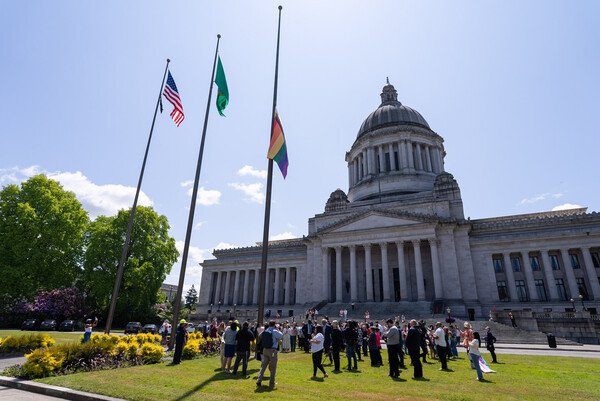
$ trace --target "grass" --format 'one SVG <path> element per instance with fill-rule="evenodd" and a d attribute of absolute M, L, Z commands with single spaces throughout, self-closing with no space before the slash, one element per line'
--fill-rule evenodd
<path fill-rule="evenodd" d="M 18 337 L 35 333 L 45 333 L 50 335 L 56 341 L 56 345 L 62 344 L 75 341 L 79 341 L 81 333 L 62 332 L 56 331 L 31 331 L 9 330 L 0 330 L 0 337 L 4 338 L 10 335 L 16 337 Z"/>
<path fill-rule="evenodd" d="M 220 372 L 220 362 L 218 357 L 183 362 L 179 365 L 162 364 L 39 379 L 40 382 L 132 400 L 187 401 L 204 399 L 221 400 L 269 399 L 275 397 L 314 400 L 320 399 L 337 400 L 359 399 L 364 400 L 422 400 L 426 399 L 445 400 L 600 400 L 600 366 L 597 359 L 565 357 L 516 355 L 502 354 L 498 356 L 502 363 L 490 366 L 498 372 L 484 375 L 486 382 L 475 381 L 476 373 L 471 369 L 464 353 L 460 359 L 449 362 L 450 373 L 439 371 L 439 362 L 426 363 L 423 368 L 426 381 L 416 381 L 412 379 L 412 367 L 402 371 L 399 379 L 388 378 L 388 365 L 378 368 L 371 367 L 368 358 L 359 363 L 359 371 L 332 373 L 333 366 L 325 365 L 329 378 L 323 379 L 322 374 L 316 379 L 312 379 L 312 362 L 309 354 L 297 353 L 280 354 L 276 377 L 278 384 L 273 390 L 268 387 L 267 372 L 259 389 L 255 384 L 259 369 L 259 362 L 251 361 L 248 368 L 249 378 Z M 383 355 L 386 364 L 386 354 L 384 350 Z"/>

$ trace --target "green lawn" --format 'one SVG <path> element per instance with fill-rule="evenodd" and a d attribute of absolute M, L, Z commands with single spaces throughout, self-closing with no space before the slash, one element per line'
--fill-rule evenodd
<path fill-rule="evenodd" d="M 4 338 L 10 335 L 16 337 L 18 337 L 35 333 L 44 333 L 49 334 L 52 338 L 56 340 L 56 345 L 74 341 L 79 341 L 81 333 L 77 333 L 54 331 L 31 331 L 9 330 L 0 330 L 0 337 Z"/>
<path fill-rule="evenodd" d="M 500 354 L 499 358 L 503 364 L 490 365 L 497 373 L 485 374 L 486 382 L 475 381 L 476 373 L 469 366 L 465 354 L 461 354 L 461 359 L 449 362 L 450 372 L 441 372 L 439 362 L 424 365 L 424 375 L 427 381 L 412 381 L 412 367 L 401 371 L 400 379 L 394 380 L 388 377 L 388 367 L 372 368 L 368 361 L 359 362 L 359 372 L 332 373 L 333 366 L 325 365 L 330 378 L 324 379 L 319 371 L 319 379 L 311 379 L 312 363 L 309 354 L 300 353 L 280 354 L 277 372 L 278 385 L 273 389 L 268 389 L 268 379 L 263 379 L 263 387 L 257 388 L 255 384 L 259 368 L 259 362 L 251 361 L 249 367 L 249 379 L 220 372 L 219 357 L 184 362 L 177 366 L 162 364 L 41 379 L 37 381 L 69 388 L 133 400 L 177 401 L 206 399 L 219 400 L 263 399 L 277 397 L 316 400 L 320 399 L 335 400 L 391 400 L 395 399 L 414 400 L 600 400 L 600 362 L 596 359 L 516 355 Z"/>

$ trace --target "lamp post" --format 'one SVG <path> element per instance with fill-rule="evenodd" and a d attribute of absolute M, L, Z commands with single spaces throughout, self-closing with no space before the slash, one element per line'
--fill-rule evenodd
<path fill-rule="evenodd" d="M 582 311 L 585 311 L 586 310 L 585 307 L 583 300 L 583 298 L 584 298 L 582 294 L 580 294 L 579 297 L 580 301 L 581 299 L 582 307 Z"/>
<path fill-rule="evenodd" d="M 220 312 L 221 302 L 220 300 L 218 303 L 218 308 L 217 312 Z"/>
<path fill-rule="evenodd" d="M 446 311 L 448 315 L 448 319 L 450 319 L 451 313 L 451 309 L 449 308 L 447 308 Z"/>
<path fill-rule="evenodd" d="M 570 300 L 571 304 L 572 302 L 572 307 L 574 312 L 576 311 L 574 303 L 574 299 L 572 297 Z"/>
<path fill-rule="evenodd" d="M 235 316 L 236 314 L 236 310 L 237 304 L 234 303 L 233 315 Z"/>

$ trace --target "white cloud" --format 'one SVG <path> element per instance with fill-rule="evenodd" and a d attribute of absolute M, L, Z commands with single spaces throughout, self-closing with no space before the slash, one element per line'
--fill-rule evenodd
<path fill-rule="evenodd" d="M 219 244 L 213 249 L 226 249 L 235 248 L 238 246 L 224 242 L 219 242 Z"/>
<path fill-rule="evenodd" d="M 197 203 L 205 206 L 209 206 L 219 204 L 221 195 L 221 192 L 217 190 L 205 190 L 204 187 L 199 187 L 197 195 Z M 187 193 L 191 196 L 194 189 L 190 188 Z"/>
<path fill-rule="evenodd" d="M 265 170 L 257 170 L 252 167 L 252 166 L 247 165 L 238 170 L 237 174 L 240 176 L 253 176 L 258 178 L 265 179 L 267 178 L 267 171 Z"/>
<path fill-rule="evenodd" d="M 530 198 L 525 198 L 520 201 L 519 205 L 535 203 L 546 199 L 549 197 L 556 199 L 557 199 L 563 196 L 565 194 L 559 193 L 543 193 L 545 194 L 540 194 Z"/>
<path fill-rule="evenodd" d="M 286 239 L 290 239 L 297 238 L 297 236 L 296 236 L 290 232 L 286 232 L 271 236 L 270 237 L 270 241 L 282 240 Z"/>
<path fill-rule="evenodd" d="M 190 180 L 182 182 L 179 184 L 183 187 L 185 187 L 193 185 L 194 181 L 193 180 Z"/>
<path fill-rule="evenodd" d="M 229 186 L 241 191 L 248 196 L 243 200 L 246 200 L 257 203 L 262 204 L 264 203 L 265 195 L 263 192 L 264 185 L 262 183 L 246 184 L 234 183 L 230 183 Z"/>
<path fill-rule="evenodd" d="M 137 188 L 114 184 L 97 185 L 79 171 L 75 172 L 47 172 L 34 165 L 32 166 L 20 169 L 16 167 L 9 169 L 0 170 L 0 184 L 10 181 L 14 183 L 18 183 L 26 180 L 32 176 L 39 174 L 45 174 L 50 179 L 60 182 L 65 190 L 74 192 L 78 200 L 81 202 L 84 209 L 89 212 L 91 218 L 94 219 L 100 215 L 104 215 L 111 216 L 116 214 L 119 210 L 131 208 L 135 194 Z M 138 200 L 138 205 L 145 206 L 151 206 L 154 204 L 142 190 Z"/>
<path fill-rule="evenodd" d="M 552 208 L 552 211 L 556 211 L 565 210 L 582 208 L 582 206 L 576 204 L 564 203 L 566 204 L 559 205 Z"/>
<path fill-rule="evenodd" d="M 204 225 L 206 223 L 204 220 L 203 222 L 199 222 L 195 224 L 194 228 L 197 229 Z"/>
<path fill-rule="evenodd" d="M 296 228 L 296 226 L 291 223 L 287 223 L 287 227 L 290 228 Z"/>

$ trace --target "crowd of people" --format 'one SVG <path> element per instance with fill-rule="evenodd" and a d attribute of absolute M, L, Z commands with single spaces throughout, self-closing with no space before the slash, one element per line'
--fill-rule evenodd
<path fill-rule="evenodd" d="M 330 320 L 326 315 L 318 322 L 312 319 L 318 317 L 318 312 L 309 309 L 306 314 L 306 320 L 301 323 L 271 320 L 262 327 L 247 321 L 241 324 L 236 320 L 220 323 L 216 321 L 200 323 L 195 330 L 200 331 L 203 335 L 220 341 L 221 367 L 222 372 L 236 374 L 241 364 L 242 370 L 241 374 L 246 377 L 248 364 L 251 359 L 262 361 L 256 384 L 261 385 L 266 369 L 270 369 L 269 386 L 276 386 L 277 353 L 302 352 L 312 354 L 313 379 L 320 371 L 326 379 L 328 375 L 322 363 L 328 360 L 335 373 L 342 369 L 340 355 L 344 353 L 347 361 L 344 368 L 349 371 L 358 371 L 358 361 L 368 358 L 372 367 L 383 367 L 382 342 L 386 345 L 389 369 L 388 377 L 399 378 L 400 369 L 407 369 L 405 355 L 413 368 L 413 379 L 423 380 L 422 362 L 427 363 L 427 357 L 439 361 L 441 371 L 451 372 L 447 364 L 449 359 L 458 359 L 458 345 L 466 348 L 471 367 L 477 371 L 477 380 L 484 380 L 479 361 L 482 344 L 480 333 L 473 331 L 469 323 L 465 321 L 463 330 L 453 325 L 446 326 L 440 322 L 427 327 L 424 321 L 411 320 L 406 322 L 403 315 L 375 322 L 348 320 Z M 496 340 L 487 326 L 484 341 L 493 359 L 491 363 L 497 363 L 494 344 Z M 177 328 L 177 342 L 184 341 L 184 330 Z M 176 363 L 179 363 L 180 351 L 176 346 Z M 160 329 L 171 330 L 167 323 Z"/>

